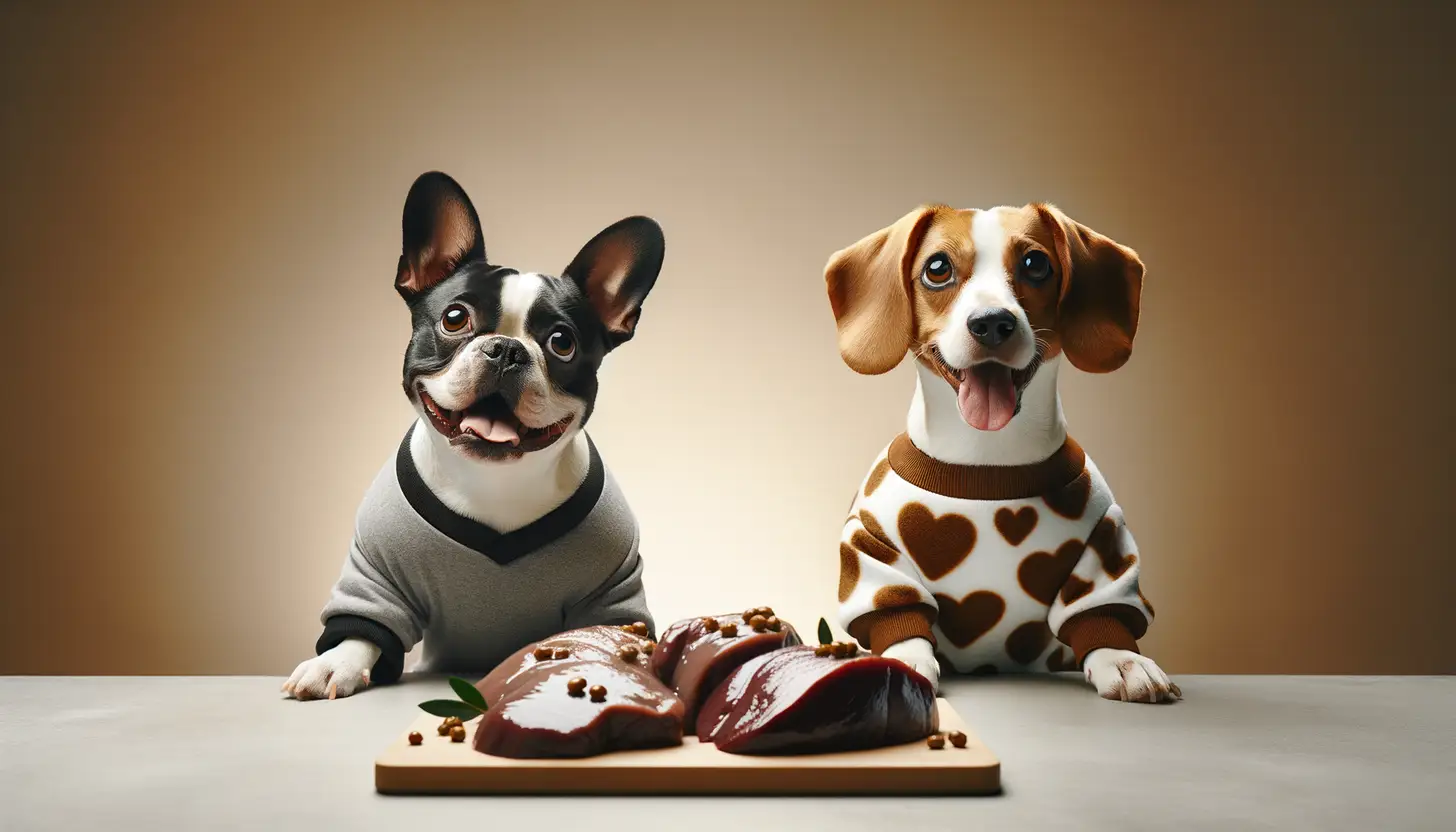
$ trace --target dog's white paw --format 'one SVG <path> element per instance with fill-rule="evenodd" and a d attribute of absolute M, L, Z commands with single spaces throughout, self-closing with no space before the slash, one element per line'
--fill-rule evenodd
<path fill-rule="evenodd" d="M 1181 698 L 1181 692 L 1152 659 L 1131 651 L 1102 647 L 1088 654 L 1084 662 L 1084 675 L 1103 698 L 1120 701 L 1153 703 L 1170 702 Z"/>
<path fill-rule="evenodd" d="M 933 647 L 928 640 L 921 638 L 912 638 L 892 645 L 883 651 L 883 656 L 903 662 L 929 680 L 933 690 L 938 691 L 940 668 L 935 656 Z"/>
<path fill-rule="evenodd" d="M 369 672 L 380 656 L 381 650 L 372 643 L 359 639 L 346 639 L 335 647 L 299 665 L 283 686 L 282 691 L 292 697 L 301 700 L 346 697 L 369 686 Z"/>

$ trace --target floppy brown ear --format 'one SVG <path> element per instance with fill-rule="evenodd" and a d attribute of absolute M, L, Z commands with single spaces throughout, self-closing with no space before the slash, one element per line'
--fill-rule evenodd
<path fill-rule="evenodd" d="M 1136 252 L 1072 220 L 1054 206 L 1038 204 L 1036 208 L 1055 240 L 1062 278 L 1057 317 L 1057 329 L 1063 351 L 1074 366 L 1087 373 L 1106 373 L 1119 369 L 1129 359 L 1137 329 L 1145 267 Z"/>
<path fill-rule="evenodd" d="M 890 227 L 881 230 L 834 254 L 826 265 L 825 276 L 831 307 L 836 320 L 841 357 L 850 368 L 862 374 L 875 375 L 887 372 L 899 364 L 911 345 L 912 317 L 909 283 L 911 270 L 922 239 L 938 209 L 934 206 L 923 206 L 907 214 Z"/>

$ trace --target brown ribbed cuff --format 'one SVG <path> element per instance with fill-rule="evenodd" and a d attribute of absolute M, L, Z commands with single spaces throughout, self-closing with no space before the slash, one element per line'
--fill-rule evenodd
<path fill-rule="evenodd" d="M 1085 469 L 1085 452 L 1069 435 L 1054 455 L 1038 463 L 1018 466 L 976 465 L 957 465 L 934 459 L 916 447 L 906 434 L 901 433 L 891 443 L 887 452 L 887 460 L 892 470 L 904 480 L 927 491 L 959 499 L 990 500 L 1010 500 L 1041 496 L 1060 489 L 1077 479 Z"/>
<path fill-rule="evenodd" d="M 933 608 L 923 605 L 872 611 L 856 618 L 849 625 L 847 630 L 860 644 L 876 654 L 881 654 L 887 647 L 912 638 L 924 638 L 935 644 L 936 640 L 931 630 L 937 613 Z"/>
<path fill-rule="evenodd" d="M 1132 631 L 1119 614 L 1108 607 L 1102 607 L 1084 611 L 1071 617 L 1063 625 L 1058 634 L 1058 640 L 1072 648 L 1078 668 L 1082 664 L 1087 654 L 1098 648 L 1112 648 L 1138 652 L 1137 643 Z M 1129 611 L 1136 615 L 1136 611 L 1129 607 Z"/>

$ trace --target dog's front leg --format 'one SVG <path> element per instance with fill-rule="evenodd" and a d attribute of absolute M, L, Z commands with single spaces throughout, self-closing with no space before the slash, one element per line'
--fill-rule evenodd
<path fill-rule="evenodd" d="M 299 700 L 346 697 L 368 686 L 370 670 L 381 655 L 380 648 L 364 639 L 350 638 L 321 654 L 300 664 L 282 687 L 283 692 Z"/>
<path fill-rule="evenodd" d="M 1131 702 L 1157 703 L 1181 698 L 1181 691 L 1152 659 L 1132 651 L 1113 648 L 1101 648 L 1091 651 L 1086 657 L 1083 669 L 1086 680 L 1092 684 L 1103 698 Z"/>

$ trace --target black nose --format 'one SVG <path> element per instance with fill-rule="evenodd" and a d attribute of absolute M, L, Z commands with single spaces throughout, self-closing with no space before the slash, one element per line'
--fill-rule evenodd
<path fill-rule="evenodd" d="M 970 318 L 968 322 L 969 331 L 977 342 L 988 348 L 996 348 L 1010 338 L 1016 330 L 1017 320 L 1011 312 L 1006 310 L 996 310 Z"/>
<path fill-rule="evenodd" d="M 499 372 L 505 372 L 516 368 L 525 366 L 529 361 L 529 354 L 524 345 L 516 339 L 504 336 L 489 336 L 482 341 L 480 349 L 491 365 Z"/>

